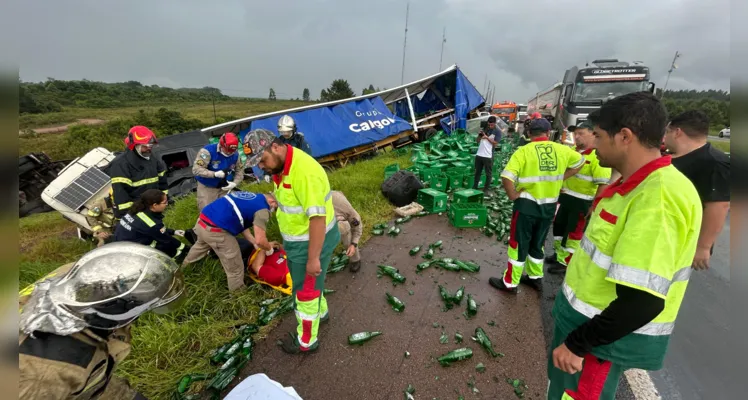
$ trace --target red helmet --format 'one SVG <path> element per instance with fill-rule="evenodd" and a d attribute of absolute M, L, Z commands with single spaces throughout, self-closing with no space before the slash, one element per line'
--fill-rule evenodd
<path fill-rule="evenodd" d="M 532 115 L 532 119 L 538 119 L 542 118 L 542 115 L 538 112 L 534 112 Z"/>
<path fill-rule="evenodd" d="M 127 136 L 124 141 L 128 149 L 133 150 L 137 144 L 147 144 L 154 145 L 158 143 L 158 141 L 155 135 L 151 130 L 144 126 L 133 126 L 129 131 Z"/>
<path fill-rule="evenodd" d="M 231 132 L 227 132 L 222 135 L 219 140 L 219 146 L 221 151 L 226 154 L 230 155 L 234 154 L 237 150 L 239 145 L 239 141 L 236 135 Z"/>

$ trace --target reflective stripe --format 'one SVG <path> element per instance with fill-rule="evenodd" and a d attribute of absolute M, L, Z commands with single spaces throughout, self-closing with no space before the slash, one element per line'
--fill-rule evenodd
<path fill-rule="evenodd" d="M 563 180 L 564 175 L 549 175 L 545 176 L 520 177 L 517 181 L 519 183 L 525 183 L 546 182 L 550 182 L 559 181 Z"/>
<path fill-rule="evenodd" d="M 164 176 L 166 172 L 166 170 L 162 171 L 159 173 L 158 174 L 159 177 Z"/>
<path fill-rule="evenodd" d="M 331 199 L 332 195 L 332 191 L 333 190 L 329 191 L 327 195 L 325 197 L 324 201 L 326 202 Z"/>
<path fill-rule="evenodd" d="M 115 177 L 110 179 L 112 184 L 116 183 L 120 183 L 130 185 L 132 185 L 132 181 L 129 179 L 122 177 Z"/>
<path fill-rule="evenodd" d="M 174 257 L 178 257 L 182 252 L 185 247 L 185 244 L 183 243 L 181 243 L 179 249 L 178 247 L 177 252 Z"/>
<path fill-rule="evenodd" d="M 535 264 L 543 264 L 544 260 L 542 259 L 537 259 L 532 257 L 528 255 L 527 258 L 529 261 Z"/>
<path fill-rule="evenodd" d="M 525 199 L 530 200 L 538 204 L 549 204 L 556 203 L 558 199 L 557 197 L 536 199 L 528 192 L 526 191 L 522 191 L 519 197 Z"/>
<path fill-rule="evenodd" d="M 509 258 L 508 260 L 513 266 L 522 267 L 525 265 L 525 262 L 520 262 L 516 260 Z"/>
<path fill-rule="evenodd" d="M 573 174 L 572 178 L 576 178 L 587 181 L 592 182 L 594 181 L 594 178 L 592 176 L 580 174 L 578 173 L 574 175 Z"/>
<path fill-rule="evenodd" d="M 308 343 L 309 344 L 303 342 L 299 336 L 299 340 L 300 347 L 307 348 L 311 347 L 313 345 L 317 342 L 317 338 L 316 337 Z"/>
<path fill-rule="evenodd" d="M 163 189 L 163 193 L 168 194 L 168 189 L 164 190 Z"/>
<path fill-rule="evenodd" d="M 584 165 L 585 161 L 586 161 L 584 157 L 581 157 L 580 161 L 568 167 L 568 168 L 573 169 L 575 169 L 583 165 Z"/>
<path fill-rule="evenodd" d="M 580 243 L 580 248 L 588 254 L 594 264 L 603 269 L 608 270 L 612 262 L 612 257 L 601 252 L 585 235 L 582 239 Z"/>
<path fill-rule="evenodd" d="M 563 188 L 562 191 L 564 193 L 583 200 L 594 200 L 594 196 L 584 194 L 576 192 L 567 188 Z"/>
<path fill-rule="evenodd" d="M 297 317 L 303 320 L 310 321 L 312 321 L 318 318 L 319 318 L 319 314 L 307 314 L 301 311 L 297 310 L 295 312 Z"/>
<path fill-rule="evenodd" d="M 150 227 L 151 227 L 155 226 L 155 222 L 148 216 L 143 212 L 141 212 L 137 213 L 137 215 L 140 219 Z"/>
<path fill-rule="evenodd" d="M 308 233 L 301 235 L 291 235 L 285 234 L 281 232 L 282 238 L 283 236 L 284 241 L 296 242 L 301 241 L 309 241 L 309 235 Z M 329 232 L 334 227 L 337 225 L 337 219 L 333 218 L 333 220 L 327 225 L 325 233 Z"/>
<path fill-rule="evenodd" d="M 101 225 L 96 225 L 98 226 L 94 226 L 92 229 L 93 232 L 97 232 L 101 230 L 102 229 L 103 229 Z"/>
<path fill-rule="evenodd" d="M 321 216 L 327 215 L 326 214 L 326 207 L 324 206 L 312 206 L 307 209 L 306 214 L 306 215 L 310 217 L 314 215 Z"/>
<path fill-rule="evenodd" d="M 158 177 L 153 177 L 155 178 L 142 179 L 144 180 L 137 181 L 132 183 L 131 186 L 136 187 L 142 186 L 147 184 L 154 183 L 158 182 Z"/>
<path fill-rule="evenodd" d="M 573 309 L 590 319 L 601 313 L 603 311 L 577 298 L 572 288 L 564 281 L 562 285 L 562 292 Z M 656 336 L 667 335 L 671 334 L 675 323 L 657 323 L 651 322 L 633 332 L 635 333 L 645 335 Z"/>
<path fill-rule="evenodd" d="M 238 217 L 241 225 L 244 227 L 244 220 L 237 206 L 231 197 L 232 196 L 225 196 L 225 197 L 229 202 L 232 206 L 235 212 L 235 213 Z"/>
<path fill-rule="evenodd" d="M 553 240 L 556 241 L 562 241 L 564 237 L 562 236 L 553 236 Z"/>
<path fill-rule="evenodd" d="M 278 209 L 285 213 L 290 214 L 302 214 L 304 211 L 302 206 L 294 206 L 290 207 L 282 205 L 278 200 Z"/>
<path fill-rule="evenodd" d="M 133 204 L 133 202 L 126 202 L 128 203 L 123 203 L 119 205 L 117 205 L 117 207 L 119 210 L 123 210 L 128 208 L 132 206 Z"/>
<path fill-rule="evenodd" d="M 157 243 L 158 242 L 154 240 L 154 242 L 153 240 L 150 244 L 150 247 L 155 248 L 156 248 Z"/>
<path fill-rule="evenodd" d="M 606 184 L 609 182 L 610 178 L 608 177 L 593 177 L 593 182 L 595 183 L 602 184 Z"/>
<path fill-rule="evenodd" d="M 507 170 L 503 170 L 500 176 L 516 182 L 517 180 L 517 176 L 513 173 L 512 172 Z"/>

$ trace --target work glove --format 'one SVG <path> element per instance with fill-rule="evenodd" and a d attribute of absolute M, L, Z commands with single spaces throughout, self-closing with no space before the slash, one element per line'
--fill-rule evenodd
<path fill-rule="evenodd" d="M 236 183 L 232 182 L 228 182 L 226 186 L 222 187 L 222 190 L 225 191 L 229 191 L 236 187 L 237 185 Z"/>
<path fill-rule="evenodd" d="M 271 176 L 269 175 L 265 175 L 264 178 L 265 182 L 270 183 L 271 181 Z"/>
<path fill-rule="evenodd" d="M 226 175 L 224 171 L 215 171 L 214 173 L 214 177 L 220 179 L 226 178 L 225 177 Z"/>
<path fill-rule="evenodd" d="M 174 233 L 174 235 L 182 237 L 184 237 L 185 233 L 185 231 L 183 230 L 175 230 Z"/>

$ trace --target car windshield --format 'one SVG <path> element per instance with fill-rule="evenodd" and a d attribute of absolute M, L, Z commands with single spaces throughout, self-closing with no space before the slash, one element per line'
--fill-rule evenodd
<path fill-rule="evenodd" d="M 509 114 L 513 112 L 514 112 L 514 108 L 495 108 L 491 111 L 495 114 Z"/>
<path fill-rule="evenodd" d="M 634 92 L 645 91 L 648 84 L 646 81 L 622 81 L 620 82 L 578 82 L 574 91 L 573 100 L 575 102 L 596 101 L 603 100 Z"/>

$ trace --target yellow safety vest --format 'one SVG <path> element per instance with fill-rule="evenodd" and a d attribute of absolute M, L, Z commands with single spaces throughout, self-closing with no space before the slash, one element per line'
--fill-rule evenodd
<path fill-rule="evenodd" d="M 315 216 L 325 216 L 326 226 L 326 233 L 336 226 L 336 220 L 332 200 L 332 194 L 327 175 L 321 165 L 313 158 L 304 152 L 287 144 L 287 151 L 286 160 L 282 174 L 273 176 L 275 184 L 275 194 L 278 205 L 277 218 L 280 232 L 285 242 L 303 242 L 309 240 L 309 218 Z"/>
<path fill-rule="evenodd" d="M 702 212 L 700 199 L 692 183 L 670 163 L 671 158 L 667 156 L 658 159 L 643 167 L 624 182 L 611 185 L 601 194 L 580 245 L 569 266 L 554 308 L 555 323 L 567 334 L 578 326 L 602 312 L 616 297 L 616 285 L 620 284 L 646 292 L 665 300 L 665 308 L 654 320 L 616 342 L 593 349 L 595 356 L 633 368 L 660 369 L 671 332 L 688 283 L 701 225 Z"/>
<path fill-rule="evenodd" d="M 607 168 L 601 167 L 595 149 L 590 149 L 581 153 L 585 159 L 584 164 L 578 173 L 564 181 L 561 192 L 583 200 L 593 201 L 599 186 L 607 184 L 611 176 L 611 169 Z"/>

